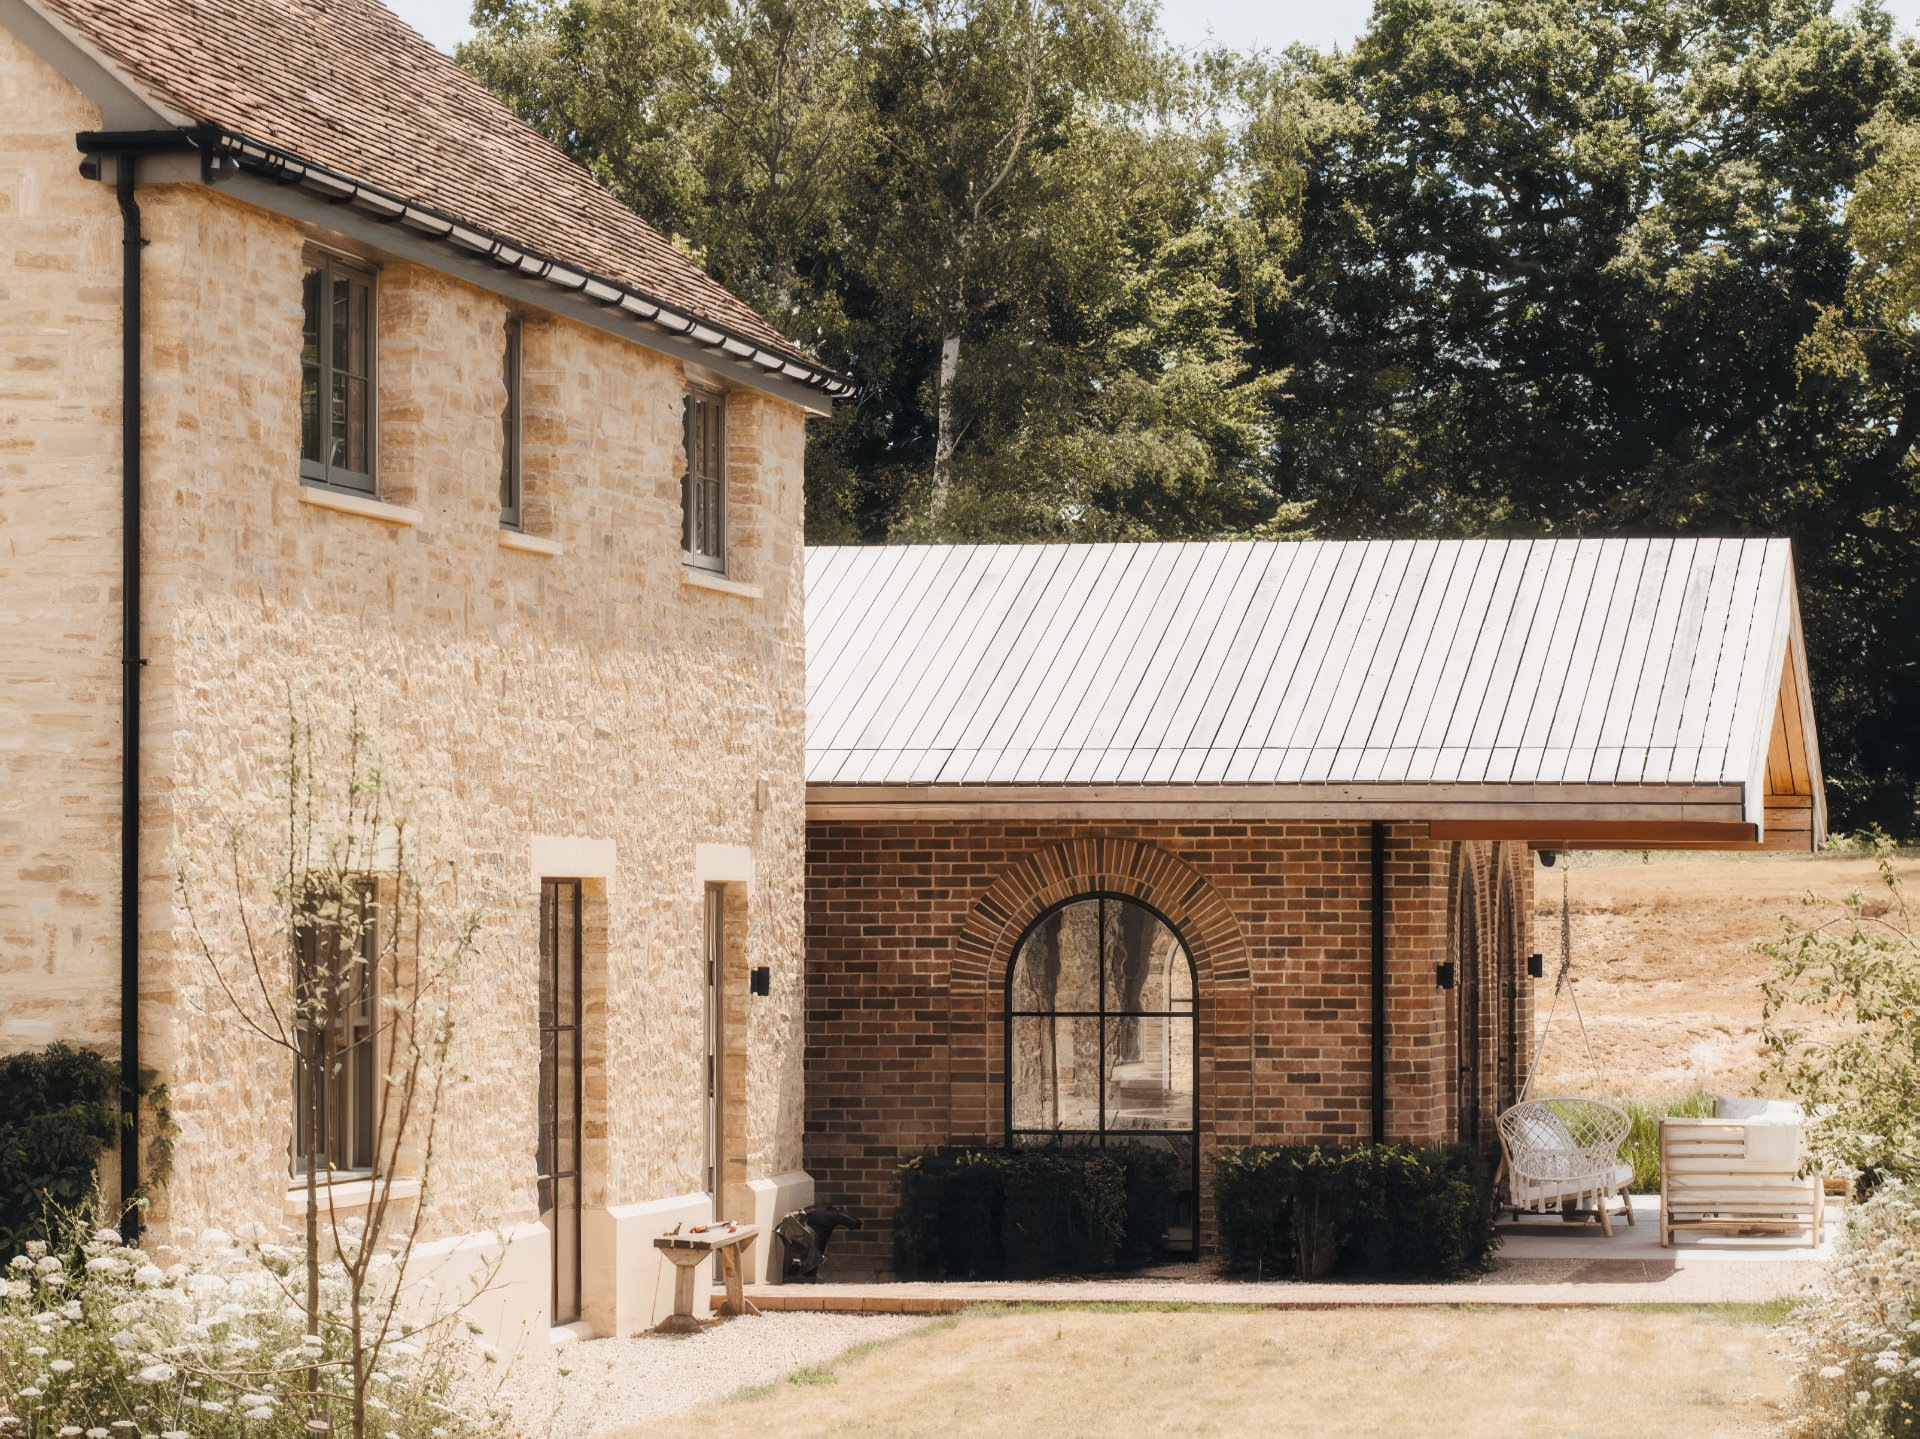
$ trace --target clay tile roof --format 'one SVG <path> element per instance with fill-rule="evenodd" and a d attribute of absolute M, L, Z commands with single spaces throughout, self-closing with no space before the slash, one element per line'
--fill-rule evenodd
<path fill-rule="evenodd" d="M 224 131 L 236 133 L 647 295 L 820 374 L 822 367 L 600 186 L 591 175 L 518 118 L 500 99 L 376 0 L 37 0 L 44 10 L 79 33 L 162 105 Z"/>

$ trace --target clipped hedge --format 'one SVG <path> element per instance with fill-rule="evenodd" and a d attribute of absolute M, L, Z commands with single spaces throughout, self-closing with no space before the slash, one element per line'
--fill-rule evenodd
<path fill-rule="evenodd" d="M 1169 1152 L 1140 1144 L 1102 1148 L 1067 1146 L 1015 1150 L 945 1146 L 910 1157 L 899 1166 L 900 1205 L 895 1218 L 895 1269 L 902 1277 L 959 1279 L 1094 1272 L 1151 1261 L 1163 1247 L 1169 1207 L 1178 1186 L 1179 1161 Z"/>
<path fill-rule="evenodd" d="M 60 1226 L 59 1211 L 74 1211 L 93 1194 L 102 1153 L 118 1137 L 118 1064 L 96 1053 L 57 1042 L 44 1050 L 0 1056 L 0 1255 L 18 1254 L 29 1241 L 51 1239 Z"/>
<path fill-rule="evenodd" d="M 1486 1269 L 1497 1241 L 1490 1178 L 1478 1153 L 1464 1146 L 1394 1146 L 1253 1146 L 1223 1149 L 1214 1158 L 1215 1206 L 1223 1260 L 1228 1269 L 1275 1277 L 1320 1278 L 1334 1271 L 1454 1277 Z"/>

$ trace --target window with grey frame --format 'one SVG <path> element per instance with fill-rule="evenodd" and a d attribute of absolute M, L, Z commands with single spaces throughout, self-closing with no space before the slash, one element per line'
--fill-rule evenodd
<path fill-rule="evenodd" d="M 500 481 L 500 523 L 504 528 L 519 530 L 523 521 L 523 459 L 521 394 L 523 326 L 519 316 L 509 316 L 505 326 L 502 369 L 505 398 L 502 414 L 502 463 Z"/>
<path fill-rule="evenodd" d="M 694 391 L 687 396 L 684 403 L 683 558 L 688 565 L 721 572 L 726 569 L 725 399 L 719 396 Z"/>
<path fill-rule="evenodd" d="M 1198 1189 L 1198 1064 L 1195 974 L 1190 953 L 1177 930 L 1152 908 L 1123 896 L 1095 892 L 1066 901 L 1041 914 L 1017 944 L 1007 978 L 1005 1046 L 1006 1130 L 1010 1146 L 1141 1144 L 1172 1151 L 1181 1161 L 1188 1187 L 1177 1197 L 1169 1239 L 1174 1248 L 1192 1246 Z"/>
<path fill-rule="evenodd" d="M 290 1172 L 303 1179 L 311 1165 L 321 1177 L 370 1175 L 376 1163 L 376 1038 L 378 953 L 373 893 L 369 890 L 358 895 L 358 912 L 339 923 L 303 925 L 294 934 L 294 1028 L 298 1048 L 293 1089 L 295 1119 Z"/>
<path fill-rule="evenodd" d="M 375 493 L 375 277 L 372 270 L 328 254 L 309 253 L 303 292 L 304 312 L 301 403 L 302 433 L 301 475 L 304 481 L 369 494 Z"/>

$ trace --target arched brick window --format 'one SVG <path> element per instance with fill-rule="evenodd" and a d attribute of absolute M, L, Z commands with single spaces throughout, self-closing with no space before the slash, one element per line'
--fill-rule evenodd
<path fill-rule="evenodd" d="M 1125 896 L 1100 892 L 1080 895 L 1049 907 L 1030 925 L 1016 946 L 1006 980 L 1006 1131 L 1010 1144 L 1146 1144 L 1178 1154 L 1191 1187 L 1176 1217 L 1175 1243 L 1192 1242 L 1192 1192 L 1197 1191 L 1199 1057 L 1194 960 L 1178 930 L 1153 908 Z"/>

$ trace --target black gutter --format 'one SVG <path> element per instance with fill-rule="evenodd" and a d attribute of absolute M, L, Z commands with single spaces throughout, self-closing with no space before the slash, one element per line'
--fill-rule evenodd
<path fill-rule="evenodd" d="M 1380 1144 L 1386 1141 L 1387 1083 L 1386 1041 L 1387 1007 L 1385 860 L 1386 825 L 1376 820 L 1371 825 L 1371 1096 L 1371 1136 L 1373 1143 Z"/>
<path fill-rule="evenodd" d="M 122 468 L 123 508 L 122 585 L 123 589 L 120 938 L 121 964 L 120 1204 L 122 1233 L 128 1243 L 137 1242 L 143 1223 L 136 1202 L 141 1189 L 140 1110 L 140 813 L 140 685 L 143 666 L 141 609 L 142 255 L 145 243 L 135 189 L 138 155 L 194 149 L 191 137 L 178 131 L 79 134 L 75 141 L 87 157 L 81 173 L 97 179 L 103 153 L 114 157 L 116 195 L 123 222 Z"/>

